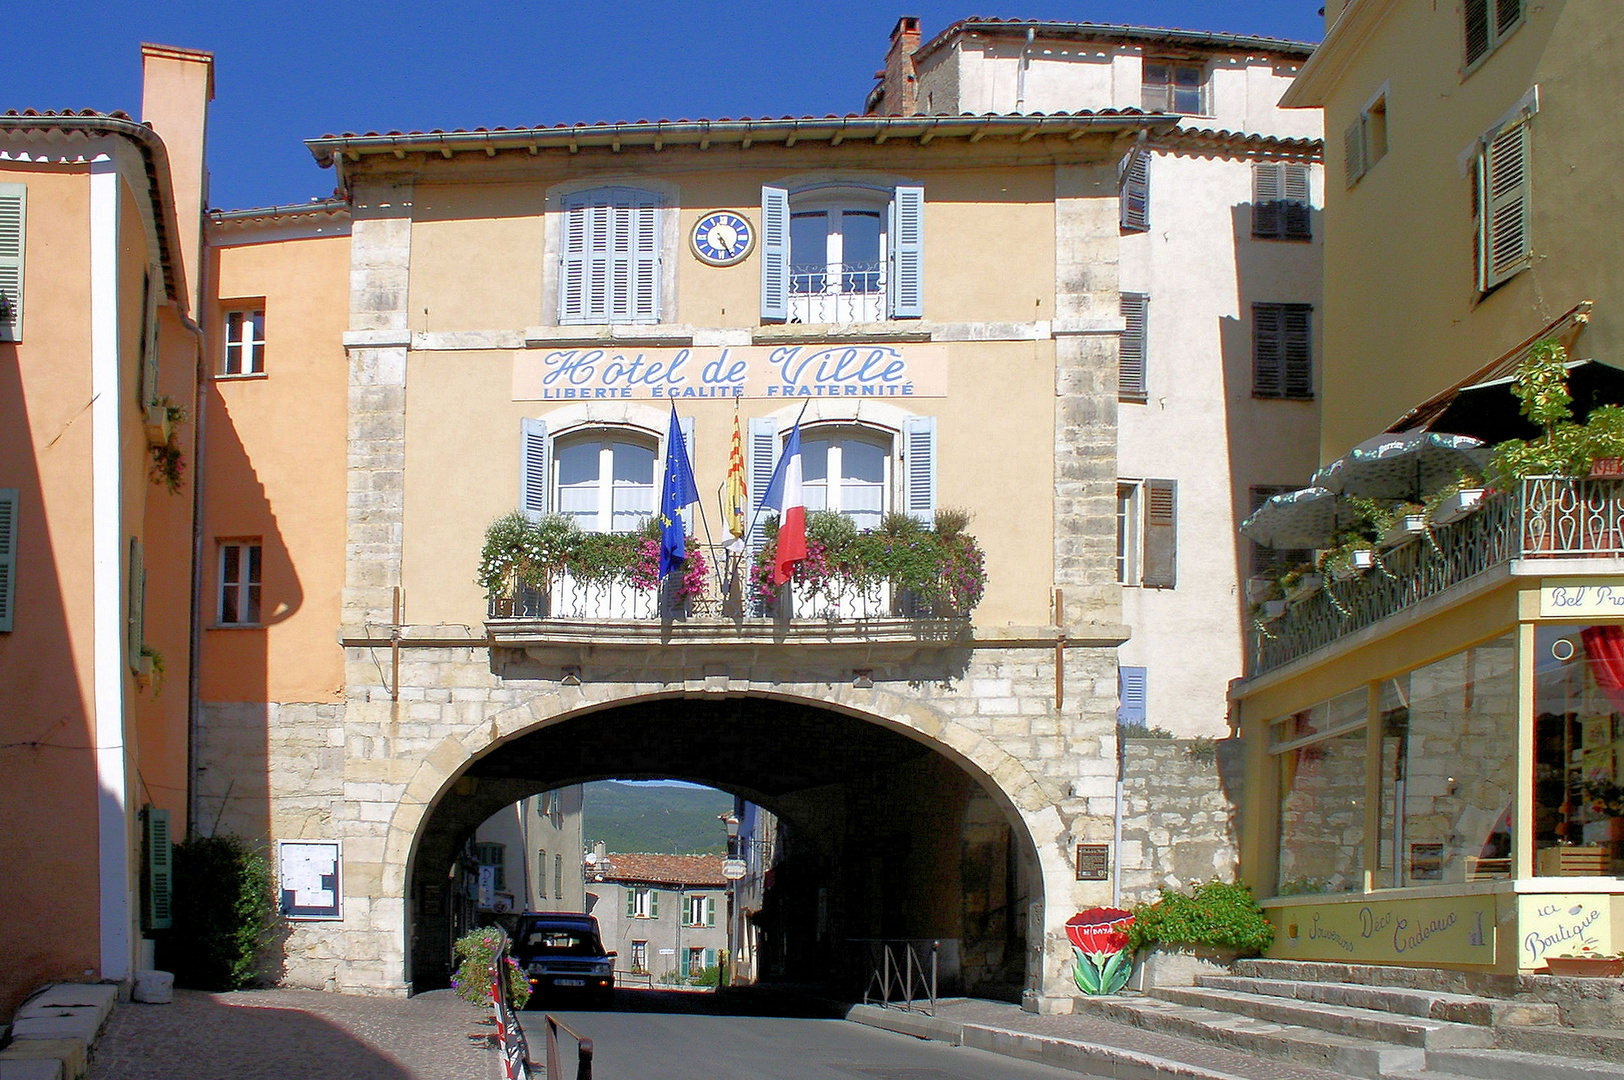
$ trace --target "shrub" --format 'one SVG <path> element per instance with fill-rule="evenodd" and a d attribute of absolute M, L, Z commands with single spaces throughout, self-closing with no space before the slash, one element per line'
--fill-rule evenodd
<path fill-rule="evenodd" d="M 474 1005 L 487 1006 L 492 1005 L 490 971 L 493 957 L 505 938 L 505 933 L 501 928 L 493 926 L 474 930 L 458 939 L 453 946 L 455 955 L 462 959 L 452 978 L 452 987 L 458 996 Z M 504 966 L 510 1005 L 516 1009 L 523 1008 L 532 993 L 528 979 L 513 957 L 509 956 Z"/>
<path fill-rule="evenodd" d="M 1249 887 L 1243 883 L 1227 884 L 1216 879 L 1197 885 L 1191 894 L 1164 888 L 1155 903 L 1137 905 L 1133 910 L 1135 921 L 1129 930 L 1130 944 L 1135 950 L 1156 943 L 1229 947 L 1250 955 L 1261 953 L 1273 943 L 1275 931 L 1258 906 Z"/>
<path fill-rule="evenodd" d="M 280 924 L 269 863 L 263 851 L 236 836 L 195 837 L 173 846 L 173 926 L 159 938 L 160 966 L 174 974 L 177 986 L 206 990 L 234 990 L 251 984 Z"/>

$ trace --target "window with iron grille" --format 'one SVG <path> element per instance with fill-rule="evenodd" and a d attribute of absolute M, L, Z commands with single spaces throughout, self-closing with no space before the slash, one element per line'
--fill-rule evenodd
<path fill-rule="evenodd" d="M 1307 165 L 1284 162 L 1257 162 L 1253 168 L 1253 238 L 1260 239 L 1311 240 L 1311 222 L 1309 172 Z"/>
<path fill-rule="evenodd" d="M 1303 304 L 1258 303 L 1253 305 L 1253 397 L 1265 398 L 1309 399 L 1313 397 L 1312 348 L 1312 305 Z"/>
<path fill-rule="evenodd" d="M 1471 67 L 1493 50 L 1523 22 L 1524 0 L 1463 0 L 1463 18 L 1465 65 Z"/>

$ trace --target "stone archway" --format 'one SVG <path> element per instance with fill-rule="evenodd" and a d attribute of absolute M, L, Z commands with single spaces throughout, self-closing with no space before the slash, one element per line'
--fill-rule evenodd
<path fill-rule="evenodd" d="M 1072 871 L 1061 855 L 1067 836 L 1045 785 L 1024 764 L 984 734 L 926 704 L 887 689 L 823 688 L 819 697 L 783 692 L 616 695 L 601 687 L 569 688 L 535 694 L 434 747 L 420 762 L 390 820 L 384 859 L 387 881 L 401 890 L 402 971 L 407 981 L 432 982 L 439 976 L 426 951 L 444 949 L 443 935 L 424 908 L 422 884 L 448 867 L 459 840 L 490 812 L 550 786 L 615 775 L 670 775 L 732 790 L 781 812 L 785 798 L 840 778 L 893 769 L 885 783 L 894 786 L 900 769 L 935 775 L 938 789 L 955 775 L 1006 824 L 1011 859 L 1020 861 L 1023 893 L 1019 926 L 993 947 L 968 946 L 982 964 L 990 954 L 1033 993 L 1052 992 L 1045 976 L 1056 969 L 1044 900 Z M 964 879 L 952 899 L 956 913 L 987 912 L 973 886 L 986 868 L 968 865 L 987 854 L 979 849 L 959 865 Z M 957 922 L 938 913 L 909 922 L 924 937 L 977 922 L 974 914 Z M 742 737 L 740 726 L 753 717 L 776 730 Z M 999 951 L 1019 942 L 1019 958 Z M 725 745 L 713 741 L 720 730 L 731 736 Z M 961 839 L 970 835 L 970 826 L 960 823 Z"/>

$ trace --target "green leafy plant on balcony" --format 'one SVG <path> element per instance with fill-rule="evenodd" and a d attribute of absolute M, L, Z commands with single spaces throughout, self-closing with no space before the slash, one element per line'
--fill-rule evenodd
<path fill-rule="evenodd" d="M 524 590 L 546 591 L 565 573 L 578 582 L 597 584 L 625 583 L 642 590 L 657 590 L 660 541 L 659 527 L 651 519 L 636 533 L 595 533 L 582 531 L 574 521 L 562 515 L 547 515 L 533 521 L 517 510 L 493 521 L 487 528 L 476 580 L 490 599 L 517 597 Z M 673 597 L 679 603 L 704 592 L 709 568 L 696 538 L 687 538 L 688 555 Z"/>
<path fill-rule="evenodd" d="M 170 428 L 167 442 L 149 444 L 150 465 L 148 474 L 152 482 L 162 484 L 172 493 L 178 493 L 183 481 L 185 462 L 183 451 L 179 444 L 178 428 L 189 420 L 189 414 L 186 409 L 165 395 L 153 400 L 153 406 L 163 410 Z"/>
<path fill-rule="evenodd" d="M 967 511 L 943 508 L 928 525 L 900 512 L 886 513 L 877 529 L 858 531 L 849 517 L 832 511 L 814 511 L 807 516 L 807 558 L 792 570 L 793 583 L 830 593 L 848 589 L 873 597 L 881 585 L 888 583 L 896 594 L 908 594 L 915 612 L 936 617 L 965 617 L 978 605 L 986 586 L 985 558 L 976 540 L 966 530 L 971 518 Z M 780 590 L 771 581 L 777 542 L 777 518 L 765 522 L 767 540 L 750 573 L 749 583 L 755 595 L 771 608 Z"/>
<path fill-rule="evenodd" d="M 1514 374 L 1512 391 L 1521 403 L 1520 413 L 1543 430 L 1541 435 L 1531 440 L 1509 440 L 1496 447 L 1490 460 L 1489 481 L 1494 488 L 1505 491 L 1522 478 L 1541 475 L 1586 476 L 1597 459 L 1624 457 L 1624 407 L 1605 406 L 1594 409 L 1583 424 L 1574 422 L 1568 385 L 1567 350 L 1554 340 L 1536 344 Z"/>

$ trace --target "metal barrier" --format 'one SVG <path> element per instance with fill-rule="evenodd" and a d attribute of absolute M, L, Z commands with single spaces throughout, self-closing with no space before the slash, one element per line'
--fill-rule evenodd
<path fill-rule="evenodd" d="M 551 1014 L 545 1014 L 544 1021 L 546 1030 L 545 1067 L 547 1080 L 562 1080 L 557 1031 L 562 1030 L 577 1042 L 578 1055 L 577 1059 L 576 1080 L 591 1080 L 594 1051 L 592 1040 L 581 1036 Z"/>
<path fill-rule="evenodd" d="M 931 1016 L 936 1015 L 937 997 L 939 941 L 931 941 L 928 969 L 911 941 L 881 941 L 869 942 L 879 947 L 878 963 L 871 972 L 863 997 L 863 1004 L 878 1004 L 884 1008 L 896 1007 L 906 1011 L 915 1011 L 921 998 L 928 1002 L 928 1009 L 921 1002 L 917 1007 L 918 1011 Z M 877 1001 L 874 993 L 877 983 L 879 991 Z M 901 951 L 900 963 L 897 955 Z"/>
<path fill-rule="evenodd" d="M 640 985 L 647 989 L 653 990 L 653 973 L 648 971 L 639 972 L 616 969 L 612 974 L 615 986 L 629 986 Z"/>

